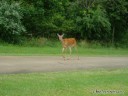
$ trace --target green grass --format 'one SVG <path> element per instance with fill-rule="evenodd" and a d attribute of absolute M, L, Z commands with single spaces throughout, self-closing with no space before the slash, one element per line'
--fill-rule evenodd
<path fill-rule="evenodd" d="M 28 47 L 9 45 L 0 45 L 0 55 L 54 55 L 58 56 L 56 55 L 61 55 L 61 45 L 58 47 L 47 47 L 49 46 L 41 47 Z M 84 56 L 102 56 L 100 55 L 105 56 L 128 56 L 128 49 L 124 49 L 108 48 L 90 48 L 78 47 L 78 51 L 79 55 Z M 75 50 L 74 49 L 72 53 L 75 54 Z"/>
<path fill-rule="evenodd" d="M 82 71 L 66 72 L 57 72 L 39 73 L 19 74 L 0 74 L 0 96 L 128 96 L 128 70 L 126 67 L 125 69 L 109 70 L 103 70 L 105 69 L 99 70 Z M 119 93 L 109 93 L 111 92 L 104 94 L 102 92 L 100 93 L 96 93 L 96 90 L 101 91 L 109 90 L 110 91 L 122 91 Z"/>

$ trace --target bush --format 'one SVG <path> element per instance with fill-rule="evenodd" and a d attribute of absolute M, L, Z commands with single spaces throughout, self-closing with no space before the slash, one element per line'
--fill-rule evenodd
<path fill-rule="evenodd" d="M 42 47 L 47 46 L 52 47 L 56 47 L 60 44 L 55 40 L 50 40 L 46 38 L 41 37 L 39 38 L 32 38 L 26 39 L 28 38 L 24 39 L 24 40 L 21 44 L 21 46 L 25 46 L 38 47 Z"/>
<path fill-rule="evenodd" d="M 9 3 L 5 1 L 1 1 L 0 6 L 0 38 L 5 41 L 11 43 L 17 43 L 19 42 L 21 38 L 20 37 L 23 32 L 25 32 L 25 29 L 21 22 L 22 16 L 22 14 L 20 4 L 15 2 L 14 4 L 14 2 L 10 4 Z"/>
<path fill-rule="evenodd" d="M 88 48 L 89 47 L 89 43 L 85 40 L 81 40 L 78 44 L 78 46 L 85 48 Z"/>
<path fill-rule="evenodd" d="M 91 42 L 84 40 L 80 40 L 82 41 L 78 42 L 78 46 L 85 48 L 98 48 L 107 47 L 101 43 L 97 41 L 91 41 Z"/>

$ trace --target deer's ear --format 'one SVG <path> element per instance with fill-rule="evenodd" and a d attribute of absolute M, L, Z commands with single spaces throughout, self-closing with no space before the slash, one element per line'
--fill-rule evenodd
<path fill-rule="evenodd" d="M 58 36 L 59 36 L 58 32 L 57 35 Z"/>
<path fill-rule="evenodd" d="M 64 33 L 61 35 L 64 36 Z"/>

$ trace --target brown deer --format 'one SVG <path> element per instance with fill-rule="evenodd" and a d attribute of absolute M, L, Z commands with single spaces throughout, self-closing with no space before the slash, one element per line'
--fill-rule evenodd
<path fill-rule="evenodd" d="M 70 57 L 71 57 L 72 49 L 72 47 L 76 47 L 75 48 L 77 52 L 77 56 L 78 54 L 77 46 L 76 41 L 76 39 L 74 38 L 67 38 L 63 39 L 64 34 L 61 35 L 57 34 L 59 38 L 60 42 L 61 40 L 62 46 L 62 54 L 65 61 L 65 57 L 64 53 L 67 48 L 69 48 L 70 53 Z M 78 55 L 78 60 L 79 60 L 79 56 Z"/>

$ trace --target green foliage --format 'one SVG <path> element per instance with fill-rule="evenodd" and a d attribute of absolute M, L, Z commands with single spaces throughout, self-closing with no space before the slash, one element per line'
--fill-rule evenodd
<path fill-rule="evenodd" d="M 122 41 L 126 44 L 128 40 L 123 38 L 128 38 L 126 34 L 127 34 L 128 27 L 128 1 L 126 0 L 19 0 L 20 4 L 15 1 L 17 0 L 8 0 L 6 1 L 1 1 L 0 12 L 0 32 L 3 34 L 0 34 L 0 38 L 6 41 L 13 43 L 17 42 L 21 40 L 20 36 L 23 35 L 26 37 L 31 37 L 29 36 L 36 38 L 42 37 L 47 38 L 53 38 L 53 39 L 57 38 L 56 33 L 65 33 L 67 38 L 68 37 L 74 37 L 80 40 L 84 40 L 102 43 L 102 45 L 105 44 L 112 43 L 111 45 L 117 46 L 118 44 L 120 47 Z M 22 33 L 26 30 L 26 33 Z"/>
<path fill-rule="evenodd" d="M 111 30 L 111 25 L 108 18 L 107 17 L 105 13 L 106 13 L 104 9 L 100 6 L 98 6 L 94 9 L 90 9 L 86 11 L 85 8 L 82 13 L 83 13 L 81 17 L 79 15 L 79 18 L 78 16 L 76 20 L 78 29 L 79 29 L 79 32 L 81 32 L 81 36 L 85 39 L 92 40 L 96 40 L 103 41 L 101 40 L 105 41 L 109 38 L 110 28 Z M 79 24 L 82 26 L 78 26 Z"/>
<path fill-rule="evenodd" d="M 9 3 L 5 1 L 1 1 L 0 4 L 0 38 L 6 41 L 11 43 L 15 43 L 19 42 L 20 39 L 19 38 L 22 33 L 26 31 L 25 30 L 24 26 L 23 26 L 21 21 L 22 17 L 22 13 L 21 11 L 20 4 L 16 2 L 14 3 L 9 4 Z"/>
<path fill-rule="evenodd" d="M 24 38 L 24 42 L 23 40 L 22 43 L 18 44 L 21 46 L 28 47 L 58 47 L 60 44 L 60 42 L 53 39 L 52 40 L 48 40 L 47 38 L 38 37 L 40 38 Z"/>
<path fill-rule="evenodd" d="M 45 21 L 44 14 L 44 10 L 42 6 L 43 6 L 43 4 L 41 0 L 38 0 L 37 2 L 33 0 L 33 1 L 26 0 L 28 1 L 23 0 L 22 4 L 21 8 L 22 7 L 23 14 L 23 18 L 22 21 L 26 29 L 27 30 L 26 35 L 31 34 L 33 35 L 31 36 L 35 36 L 42 35 L 40 33 L 42 29 L 43 31 L 43 21 Z"/>
<path fill-rule="evenodd" d="M 112 40 L 113 44 L 115 41 L 116 43 L 121 41 L 124 37 L 126 33 L 125 33 L 128 28 L 128 22 L 127 24 L 128 20 L 128 1 L 126 0 L 107 0 L 103 3 L 104 5 L 104 7 L 107 12 L 107 14 L 109 18 L 111 25 L 112 25 L 112 29 L 111 33 L 112 37 L 111 36 Z"/>
<path fill-rule="evenodd" d="M 121 40 L 115 43 L 116 47 L 119 47 L 128 48 L 128 30 L 125 31 L 127 32 L 123 32 L 125 33 L 120 36 L 122 37 Z"/>

